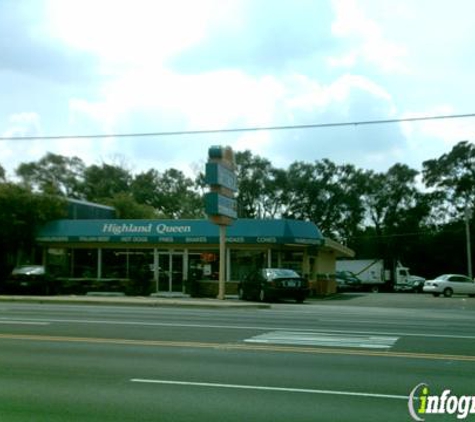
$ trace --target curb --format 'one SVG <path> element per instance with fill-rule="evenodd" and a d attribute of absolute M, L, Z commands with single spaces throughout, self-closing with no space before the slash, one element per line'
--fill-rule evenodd
<path fill-rule="evenodd" d="M 135 297 L 131 297 L 115 296 L 111 297 L 105 296 L 12 296 L 2 295 L 0 298 L 0 303 L 28 303 L 47 304 L 92 305 L 127 306 L 158 307 L 177 307 L 227 309 L 267 309 L 271 308 L 271 304 L 246 302 L 237 301 L 232 299 L 228 300 L 208 299 L 187 299 L 165 298 Z"/>

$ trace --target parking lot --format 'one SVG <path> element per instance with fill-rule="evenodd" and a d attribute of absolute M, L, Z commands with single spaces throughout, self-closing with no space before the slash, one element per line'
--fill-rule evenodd
<path fill-rule="evenodd" d="M 307 304 L 331 305 L 354 306 L 379 307 L 405 308 L 428 309 L 475 309 L 475 298 L 471 298 L 466 295 L 455 295 L 449 298 L 443 297 L 435 297 L 431 294 L 417 293 L 352 293 L 342 293 L 323 299 L 308 299 Z"/>

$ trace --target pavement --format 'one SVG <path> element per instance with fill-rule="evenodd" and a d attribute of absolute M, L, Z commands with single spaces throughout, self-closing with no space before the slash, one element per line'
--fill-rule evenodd
<path fill-rule="evenodd" d="M 30 303 L 69 304 L 111 305 L 120 306 L 171 307 L 225 308 L 258 308 L 263 309 L 270 308 L 271 304 L 252 302 L 247 302 L 238 300 L 237 296 L 226 296 L 225 300 L 206 298 L 192 298 L 185 295 L 177 295 L 169 294 L 149 296 L 127 296 L 104 292 L 84 295 L 33 296 L 25 295 L 0 295 L 0 302 Z"/>
<path fill-rule="evenodd" d="M 85 295 L 66 295 L 48 296 L 26 295 L 0 295 L 0 302 L 25 303 L 97 305 L 133 306 L 156 307 L 185 307 L 227 309 L 267 309 L 272 308 L 274 304 L 238 300 L 237 295 L 227 295 L 224 301 L 216 298 L 195 298 L 179 293 L 169 293 L 163 292 L 149 296 L 126 296 L 120 293 L 108 292 L 91 292 Z M 344 306 L 419 309 L 432 309 L 437 312 L 443 309 L 455 309 L 475 311 L 475 299 L 464 296 L 454 296 L 450 298 L 436 298 L 428 294 L 404 293 L 345 293 L 319 297 L 309 297 L 303 305 L 335 306 L 340 307 Z"/>

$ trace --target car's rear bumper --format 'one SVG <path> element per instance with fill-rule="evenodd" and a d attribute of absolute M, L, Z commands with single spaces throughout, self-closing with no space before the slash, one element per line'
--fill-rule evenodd
<path fill-rule="evenodd" d="M 421 290 L 425 293 L 442 293 L 442 289 L 440 287 L 436 286 L 428 285 L 424 285 L 423 289 Z"/>

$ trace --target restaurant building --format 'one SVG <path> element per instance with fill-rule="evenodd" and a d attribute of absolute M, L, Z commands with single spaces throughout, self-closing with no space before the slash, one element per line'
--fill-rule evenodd
<path fill-rule="evenodd" d="M 140 280 L 145 284 L 144 293 L 175 292 L 213 296 L 217 286 L 219 263 L 219 228 L 208 220 L 123 220 L 111 218 L 107 219 L 72 219 L 52 221 L 46 224 L 37 235 L 37 243 L 42 246 L 44 266 L 57 278 L 80 283 L 87 283 L 93 280 L 106 288 L 112 284 Z M 353 257 L 353 251 L 323 236 L 317 226 L 312 222 L 283 219 L 275 220 L 238 219 L 227 228 L 226 243 L 226 294 L 235 293 L 238 281 L 250 270 L 261 267 L 279 267 L 291 268 L 308 277 L 314 290 L 318 289 L 318 283 L 334 274 L 336 257 Z"/>

